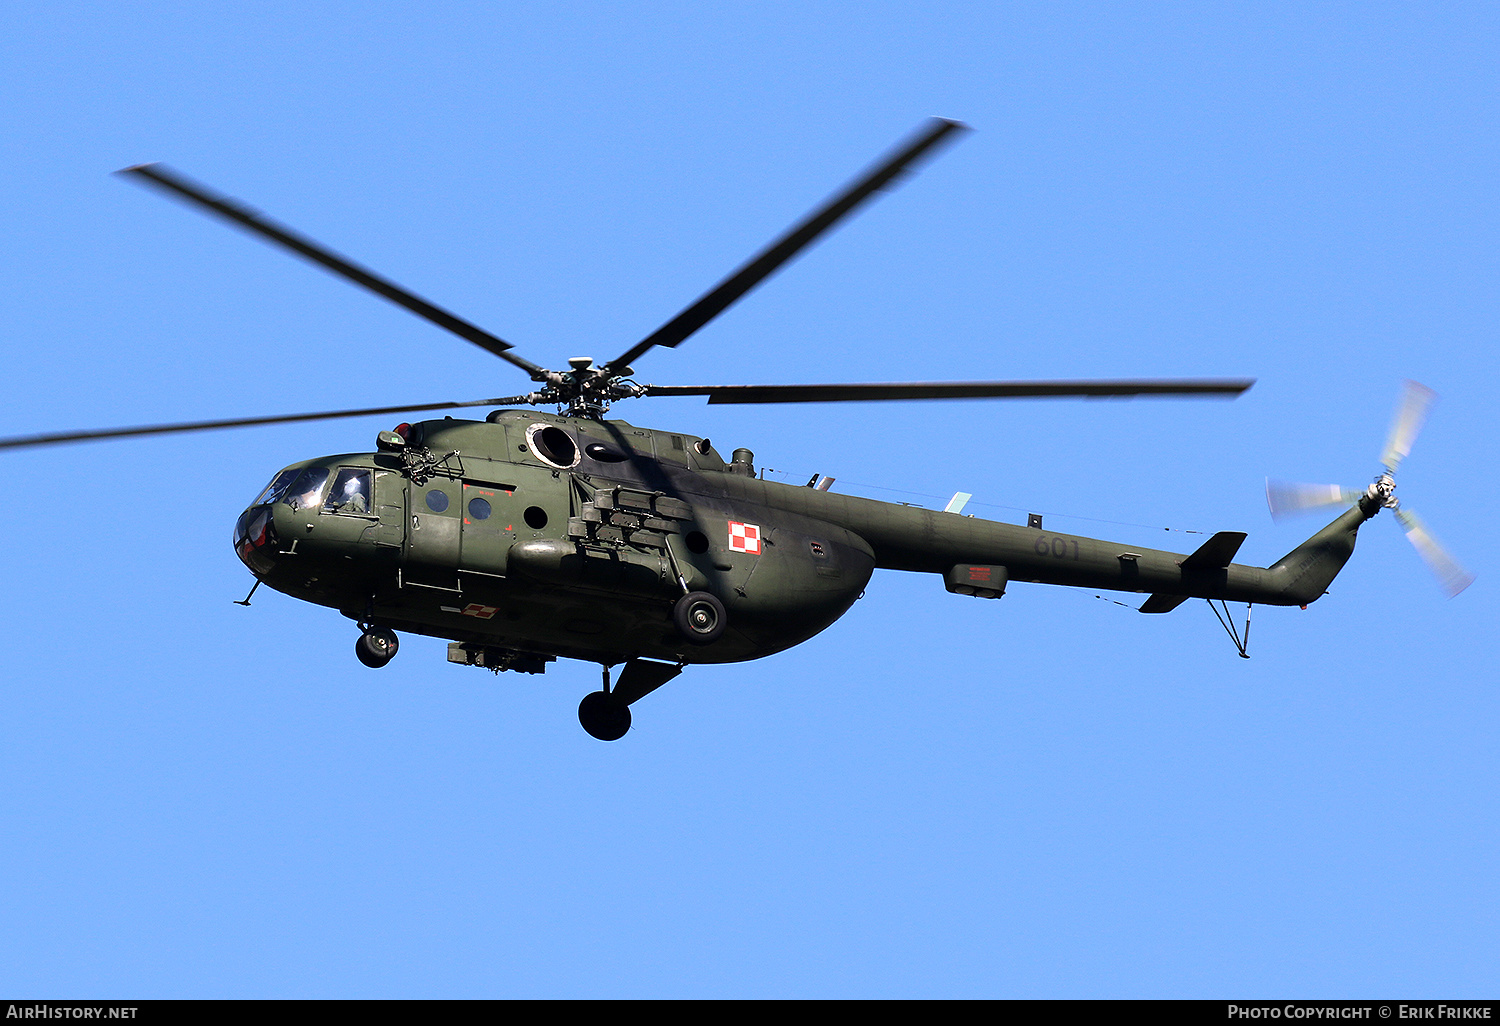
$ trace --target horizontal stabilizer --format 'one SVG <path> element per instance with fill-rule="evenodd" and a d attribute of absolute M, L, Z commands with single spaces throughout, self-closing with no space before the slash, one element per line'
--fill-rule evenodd
<path fill-rule="evenodd" d="M 1200 572 L 1222 570 L 1228 567 L 1237 551 L 1246 538 L 1246 532 L 1218 532 L 1180 563 L 1181 570 L 1191 572 Z"/>
<path fill-rule="evenodd" d="M 1173 610 L 1186 601 L 1189 596 L 1182 595 L 1152 594 L 1139 609 L 1141 613 L 1165 613 Z"/>

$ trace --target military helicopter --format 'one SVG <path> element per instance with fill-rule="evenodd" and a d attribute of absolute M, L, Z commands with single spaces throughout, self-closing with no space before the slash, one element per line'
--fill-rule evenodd
<path fill-rule="evenodd" d="M 675 386 L 637 383 L 631 366 L 655 348 L 675 348 L 873 196 L 967 128 L 959 122 L 934 117 L 883 159 L 653 333 L 602 365 L 578 356 L 561 372 L 525 360 L 506 342 L 323 246 L 157 163 L 120 172 L 293 252 L 471 342 L 523 371 L 537 387 L 524 394 L 488 399 L 0 438 L 3 448 L 350 417 L 495 407 L 483 420 L 437 419 L 402 423 L 377 435 L 375 451 L 306 459 L 279 470 L 234 524 L 233 550 L 256 578 L 244 605 L 261 585 L 339 611 L 359 625 L 355 654 L 366 667 L 382 668 L 398 653 L 400 631 L 449 639 L 450 662 L 537 675 L 560 657 L 600 663 L 604 682 L 579 705 L 579 722 L 595 739 L 616 741 L 631 728 L 631 706 L 692 665 L 752 660 L 785 650 L 818 634 L 848 610 L 879 568 L 936 574 L 950 593 L 996 600 L 1011 580 L 1143 593 L 1142 613 L 1166 613 L 1193 596 L 1220 603 L 1225 628 L 1245 657 L 1251 604 L 1305 605 L 1319 598 L 1350 556 L 1360 524 L 1395 505 L 1393 474 L 1426 410 L 1424 394 L 1411 391 L 1387 449 L 1384 474 L 1365 490 L 1282 485 L 1267 491 L 1276 514 L 1327 504 L 1349 505 L 1337 519 L 1267 569 L 1231 563 L 1245 534 L 1221 531 L 1188 555 L 1047 531 L 1035 515 L 1025 527 L 963 516 L 963 494 L 939 511 L 836 493 L 826 477 L 799 487 L 762 479 L 750 449 L 738 448 L 725 460 L 707 438 L 605 418 L 612 403 L 649 396 L 705 396 L 710 404 L 1109 396 L 1238 396 L 1251 380 L 1134 380 Z M 1398 510 L 1419 548 L 1452 588 L 1468 579 L 1410 514 Z M 1227 617 L 1230 601 L 1248 604 L 1243 637 Z"/>

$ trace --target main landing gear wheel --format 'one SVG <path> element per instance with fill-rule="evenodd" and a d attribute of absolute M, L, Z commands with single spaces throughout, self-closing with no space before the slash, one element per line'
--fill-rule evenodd
<path fill-rule="evenodd" d="M 677 601 L 673 611 L 674 624 L 681 635 L 692 644 L 707 645 L 718 639 L 727 625 L 727 614 L 721 601 L 708 592 L 690 592 Z"/>
<path fill-rule="evenodd" d="M 373 628 L 363 633 L 357 640 L 355 646 L 356 655 L 360 662 L 371 668 L 379 668 L 385 666 L 396 654 L 399 648 L 399 640 L 394 632 L 383 628 Z"/>
<path fill-rule="evenodd" d="M 578 712 L 580 723 L 588 734 L 602 741 L 620 740 L 630 728 L 632 719 L 629 706 L 603 690 L 586 695 L 580 703 Z"/>

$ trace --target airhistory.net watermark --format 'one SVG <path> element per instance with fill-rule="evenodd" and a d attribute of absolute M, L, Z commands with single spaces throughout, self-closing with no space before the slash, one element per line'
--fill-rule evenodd
<path fill-rule="evenodd" d="M 21 1004 L 9 1004 L 5 1015 L 6 1019 L 134 1019 L 139 1006 L 107 1005 L 59 1005 L 47 1003 L 25 1003 Z"/>

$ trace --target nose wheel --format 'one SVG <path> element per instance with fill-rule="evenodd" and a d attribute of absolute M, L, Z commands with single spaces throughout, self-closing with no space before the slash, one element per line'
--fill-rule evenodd
<path fill-rule="evenodd" d="M 384 628 L 369 628 L 356 640 L 355 653 L 360 662 L 369 668 L 379 668 L 385 666 L 396 654 L 399 648 L 399 640 L 394 632 Z"/>
<path fill-rule="evenodd" d="M 717 597 L 707 592 L 695 591 L 684 595 L 678 600 L 673 609 L 673 621 L 678 631 L 689 643 L 697 645 L 709 645 L 721 636 L 727 624 L 727 615 L 723 604 Z"/>

